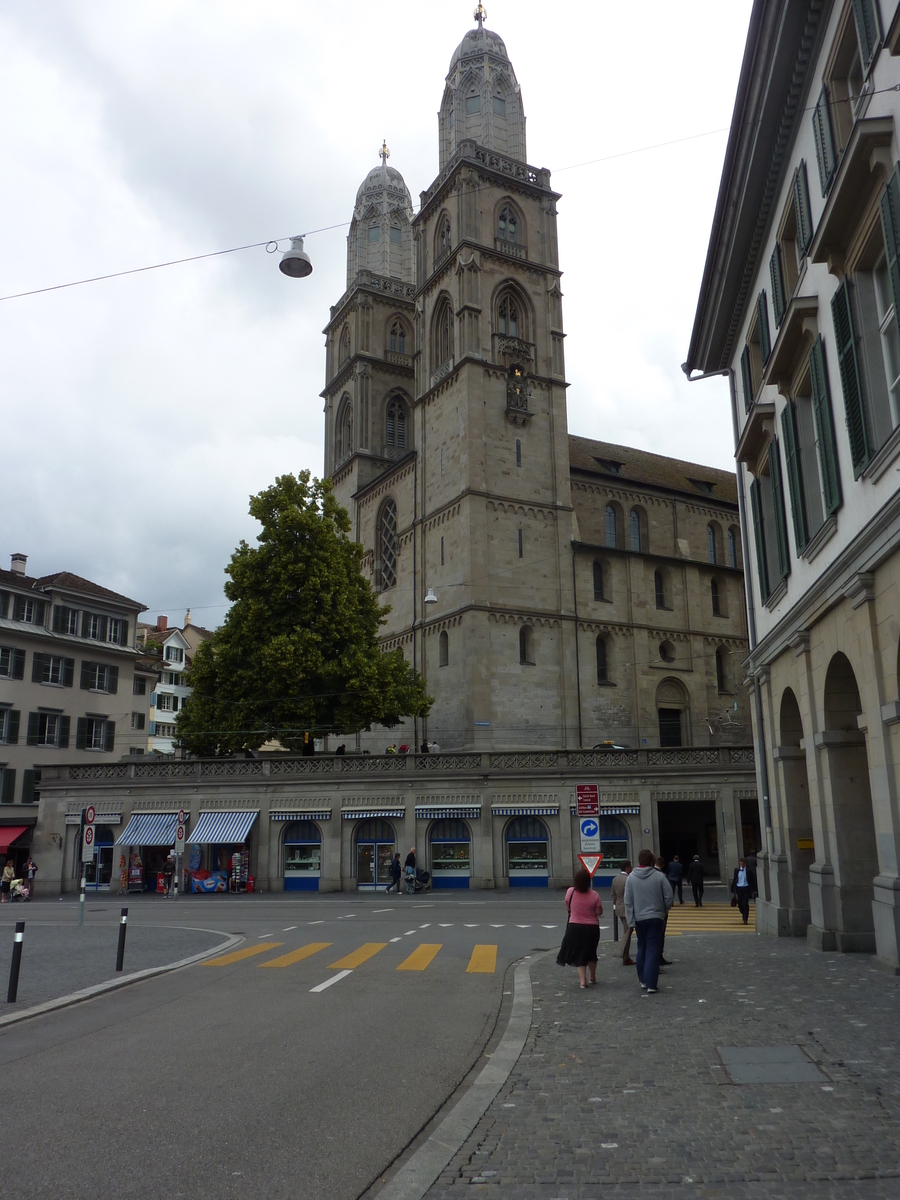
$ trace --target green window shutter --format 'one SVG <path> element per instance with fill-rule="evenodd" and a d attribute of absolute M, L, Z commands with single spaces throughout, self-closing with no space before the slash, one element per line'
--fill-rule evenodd
<path fill-rule="evenodd" d="M 39 739 L 39 732 L 40 714 L 36 712 L 30 712 L 28 718 L 26 744 L 31 746 L 38 745 Z"/>
<path fill-rule="evenodd" d="M 36 771 L 33 769 L 24 769 L 23 774 L 22 795 L 21 802 L 24 804 L 29 804 L 34 802 L 34 798 Z"/>
<path fill-rule="evenodd" d="M 124 619 L 122 622 L 119 643 L 124 646 L 128 646 L 129 642 L 129 623 Z"/>
<path fill-rule="evenodd" d="M 33 655 L 33 661 L 32 682 L 39 683 L 43 681 L 44 663 L 44 655 L 35 652 Z"/>
<path fill-rule="evenodd" d="M 70 730 L 71 718 L 68 716 L 61 716 L 59 720 L 59 735 L 58 746 L 62 749 L 67 749 L 69 745 L 70 735 Z"/>
<path fill-rule="evenodd" d="M 842 496 L 836 449 L 832 410 L 823 343 L 819 336 L 810 351 L 810 372 L 814 415 L 818 447 L 819 463 L 823 489 L 823 496 L 826 515 L 832 516 L 842 504 Z"/>
<path fill-rule="evenodd" d="M 86 661 L 82 661 L 80 676 L 80 690 L 89 690 L 92 682 L 92 664 Z"/>
<path fill-rule="evenodd" d="M 58 605 L 54 605 L 53 610 L 53 616 L 52 627 L 54 632 L 65 632 L 65 623 L 64 608 Z"/>
<path fill-rule="evenodd" d="M 855 477 L 859 476 L 871 457 L 862 384 L 857 352 L 857 340 L 853 322 L 849 284 L 846 277 L 831 302 L 838 358 L 844 401 L 847 428 Z"/>
<path fill-rule="evenodd" d="M 5 619 L 8 614 L 10 594 L 5 591 L 0 591 L 0 618 Z"/>
<path fill-rule="evenodd" d="M 115 741 L 115 722 L 107 720 L 105 730 L 105 751 L 111 751 L 114 749 Z"/>
<path fill-rule="evenodd" d="M 757 305 L 759 343 L 761 358 L 764 365 L 767 361 L 771 352 L 771 342 L 768 319 L 768 309 L 765 289 L 759 295 Z"/>
<path fill-rule="evenodd" d="M 863 69 L 866 73 L 873 60 L 881 41 L 881 33 L 876 0 L 852 0 L 852 5 Z"/>
<path fill-rule="evenodd" d="M 75 660 L 71 658 L 64 658 L 63 684 L 67 687 L 73 687 L 74 679 L 74 672 Z"/>
<path fill-rule="evenodd" d="M 776 545 L 780 580 L 785 579 L 790 571 L 783 483 L 778 443 L 776 438 L 769 445 L 768 454 L 775 520 Z"/>
<path fill-rule="evenodd" d="M 809 541 L 807 516 L 801 476 L 801 468 L 795 409 L 793 404 L 789 403 L 782 412 L 781 419 L 784 441 L 795 541 L 798 554 L 802 553 Z"/>
<path fill-rule="evenodd" d="M 761 596 L 763 603 L 767 600 L 770 592 L 768 570 L 765 546 L 765 532 L 763 528 L 761 507 L 758 480 L 751 480 L 750 490 L 751 508 L 754 531 L 759 583 Z"/>
<path fill-rule="evenodd" d="M 786 300 L 780 246 L 776 244 L 770 260 L 770 275 L 772 287 L 772 298 L 776 327 L 780 327 L 786 307 Z"/>
<path fill-rule="evenodd" d="M 5 804 L 10 804 L 14 803 L 16 770 L 12 768 L 8 767 L 3 769 L 2 780 L 2 794 L 0 794 L 0 803 Z"/>
<path fill-rule="evenodd" d="M 897 166 L 889 179 L 880 202 L 881 216 L 894 309 L 894 322 L 900 329 L 900 166 Z"/>
<path fill-rule="evenodd" d="M 749 346 L 745 346 L 741 356 L 740 363 L 741 375 L 744 398 L 745 411 L 749 413 L 753 400 L 753 394 L 752 377 L 750 361 L 750 350 Z"/>
<path fill-rule="evenodd" d="M 108 683 L 107 690 L 109 694 L 115 694 L 117 693 L 119 666 L 108 666 Z"/>
<path fill-rule="evenodd" d="M 8 718 L 7 735 L 7 744 L 14 745 L 18 743 L 19 730 L 20 726 L 20 710 L 10 710 Z"/>
<path fill-rule="evenodd" d="M 20 648 L 13 651 L 12 678 L 18 680 L 24 680 L 24 675 L 26 652 Z"/>
<path fill-rule="evenodd" d="M 76 723 L 76 749 L 85 750 L 87 742 L 87 718 L 83 717 L 78 717 Z"/>
<path fill-rule="evenodd" d="M 830 112 L 828 89 L 823 87 L 813 113 L 813 125 L 817 158 L 822 194 L 826 195 L 833 180 L 836 168 L 836 156 Z"/>
<path fill-rule="evenodd" d="M 807 170 L 805 161 L 801 160 L 793 180 L 793 193 L 796 227 L 796 241 L 801 253 L 806 253 L 812 238 L 812 221 L 809 194 Z"/>

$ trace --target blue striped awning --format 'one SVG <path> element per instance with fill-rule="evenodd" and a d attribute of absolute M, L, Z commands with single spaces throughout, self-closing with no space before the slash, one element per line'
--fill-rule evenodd
<path fill-rule="evenodd" d="M 477 819 L 480 815 L 481 805 L 468 806 L 462 805 L 445 805 L 443 806 L 416 806 L 415 812 L 418 819 L 441 819 L 454 818 Z"/>
<path fill-rule="evenodd" d="M 557 815 L 559 811 L 559 806 L 528 806 L 501 805 L 492 807 L 493 816 L 542 816 Z"/>
<path fill-rule="evenodd" d="M 185 838 L 190 845 L 207 844 L 231 845 L 244 842 L 258 815 L 258 810 L 250 811 L 229 811 L 201 812 L 197 825 Z"/>
<path fill-rule="evenodd" d="M 639 805 L 612 805 L 610 806 L 600 805 L 600 816 L 607 815 L 640 815 L 641 810 Z M 577 806 L 573 803 L 570 807 L 573 814 L 577 812 Z"/>
<path fill-rule="evenodd" d="M 174 845 L 177 823 L 177 812 L 167 813 L 151 812 L 149 813 L 133 813 L 127 826 L 116 841 L 115 845 L 136 846 L 170 846 Z"/>
<path fill-rule="evenodd" d="M 270 820 L 275 821 L 300 821 L 304 820 L 325 821 L 330 820 L 332 815 L 332 809 L 310 810 L 276 810 L 270 812 Z"/>
<path fill-rule="evenodd" d="M 398 807 L 396 808 L 370 809 L 342 809 L 341 813 L 342 819 L 351 820 L 364 820 L 372 818 L 403 818 L 405 815 L 405 807 Z"/>

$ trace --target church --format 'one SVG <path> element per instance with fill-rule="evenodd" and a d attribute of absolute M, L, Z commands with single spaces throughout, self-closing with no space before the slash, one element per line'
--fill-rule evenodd
<path fill-rule="evenodd" d="M 557 200 L 548 171 L 528 165 L 522 92 L 502 38 L 487 27 L 479 4 L 475 24 L 452 54 L 438 117 L 438 174 L 415 210 L 402 174 L 388 164 L 387 145 L 358 190 L 348 238 L 346 290 L 331 311 L 326 333 L 325 469 L 365 551 L 364 568 L 390 612 L 384 631 L 385 649 L 399 648 L 425 679 L 434 704 L 427 721 L 359 736 L 357 748 L 383 753 L 386 742 L 414 746 L 431 739 L 444 750 L 698 746 L 750 742 L 750 723 L 739 670 L 747 645 L 736 480 L 731 473 L 571 435 L 567 423 L 563 307 L 557 237 Z"/>

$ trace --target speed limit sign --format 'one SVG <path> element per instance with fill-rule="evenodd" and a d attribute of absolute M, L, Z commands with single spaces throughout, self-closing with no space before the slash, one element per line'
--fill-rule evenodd
<path fill-rule="evenodd" d="M 94 824 L 96 815 L 95 809 L 93 805 L 89 805 L 85 811 L 85 823 L 90 826 Z"/>

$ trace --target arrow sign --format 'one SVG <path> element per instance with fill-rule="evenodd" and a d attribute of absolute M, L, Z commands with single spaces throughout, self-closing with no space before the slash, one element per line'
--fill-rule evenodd
<path fill-rule="evenodd" d="M 603 854 L 579 854 L 578 857 L 583 866 L 589 873 L 592 879 L 603 858 Z"/>
<path fill-rule="evenodd" d="M 592 816 L 579 818 L 580 842 L 580 850 L 585 853 L 596 853 L 601 851 L 599 821 L 597 817 Z"/>

